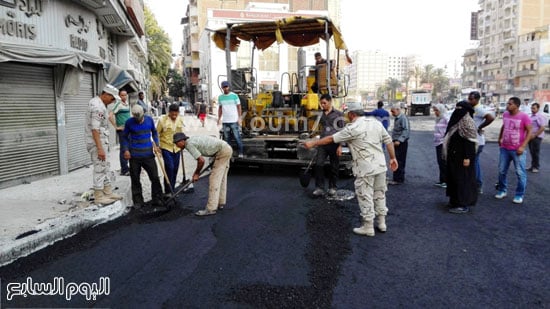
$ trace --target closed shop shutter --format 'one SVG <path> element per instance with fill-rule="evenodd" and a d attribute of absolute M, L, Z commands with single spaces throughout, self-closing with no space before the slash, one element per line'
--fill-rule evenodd
<path fill-rule="evenodd" d="M 0 63 L 0 188 L 16 183 L 37 178 L 41 176 L 59 174 L 59 163 L 55 98 L 54 94 L 53 71 L 52 67 L 15 63 Z"/>
<path fill-rule="evenodd" d="M 93 90 L 92 81 L 93 75 L 90 73 L 84 73 L 83 77 L 80 83 L 79 94 L 72 96 L 65 96 L 64 101 L 65 108 L 68 158 L 68 169 L 71 171 L 86 165 L 91 164 L 91 159 L 89 154 L 86 149 L 85 130 L 85 116 L 89 101 L 93 96 Z"/>

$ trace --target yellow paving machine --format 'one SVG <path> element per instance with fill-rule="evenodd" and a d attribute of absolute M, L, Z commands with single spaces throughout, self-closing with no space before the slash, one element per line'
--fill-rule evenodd
<path fill-rule="evenodd" d="M 225 51 L 227 76 L 218 76 L 218 80 L 225 79 L 230 83 L 232 91 L 239 95 L 242 111 L 242 140 L 244 148 L 244 158 L 238 158 L 235 150 L 234 162 L 253 165 L 270 164 L 307 166 L 316 150 L 307 150 L 300 145 L 302 141 L 315 137 L 322 129 L 319 124 L 321 113 L 318 100 L 322 94 L 330 94 L 333 98 L 333 106 L 342 111 L 342 102 L 347 93 L 347 85 L 349 80 L 340 66 L 341 62 L 352 62 L 347 53 L 347 49 L 339 29 L 326 17 L 310 18 L 295 16 L 290 18 L 272 21 L 233 23 L 227 23 L 226 27 L 213 32 L 212 39 L 217 47 Z M 253 53 L 265 51 L 276 43 L 281 44 L 285 43 L 297 49 L 295 61 L 285 61 L 289 63 L 296 63 L 295 69 L 280 73 L 280 83 L 258 86 L 258 69 L 265 60 Z M 321 64 L 306 66 L 306 47 L 318 44 L 325 41 L 327 59 Z M 232 64 L 232 54 L 246 41 L 251 47 L 249 67 L 235 68 Z M 344 146 L 344 152 L 341 158 L 341 169 L 349 173 L 351 156 L 348 148 Z M 333 59 L 329 58 L 331 48 L 334 48 Z M 253 63 L 255 59 L 259 59 L 260 65 Z M 289 53 L 288 58 L 294 57 Z"/>

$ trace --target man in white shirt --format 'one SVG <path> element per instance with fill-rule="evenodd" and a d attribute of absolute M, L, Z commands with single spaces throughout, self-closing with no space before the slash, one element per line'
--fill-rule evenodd
<path fill-rule="evenodd" d="M 468 97 L 469 104 L 473 107 L 474 111 L 473 119 L 475 124 L 477 128 L 477 134 L 478 146 L 476 154 L 475 161 L 476 178 L 478 189 L 478 193 L 481 194 L 483 193 L 483 177 L 482 171 L 480 165 L 480 155 L 483 150 L 485 143 L 485 138 L 483 129 L 494 121 L 495 116 L 480 103 L 480 99 L 481 95 L 478 91 L 471 91 Z"/>
<path fill-rule="evenodd" d="M 218 98 L 218 102 L 219 106 L 218 111 L 218 125 L 223 122 L 223 130 L 224 140 L 229 144 L 232 135 L 238 147 L 239 158 L 244 158 L 243 146 L 240 135 L 241 117 L 241 104 L 238 95 L 230 91 L 230 87 L 229 82 L 223 81 L 221 85 L 223 92 Z"/>

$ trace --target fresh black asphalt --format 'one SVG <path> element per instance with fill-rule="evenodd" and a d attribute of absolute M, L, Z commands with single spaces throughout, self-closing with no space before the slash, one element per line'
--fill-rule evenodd
<path fill-rule="evenodd" d="M 389 232 L 371 237 L 362 237 L 352 234 L 352 228 L 359 225 L 358 201 L 330 201 L 310 198 L 313 184 L 306 191 L 299 185 L 298 171 L 278 168 L 252 169 L 235 169 L 230 173 L 227 208 L 214 216 L 198 218 L 191 213 L 206 204 L 207 180 L 202 180 L 196 184 L 194 193 L 180 195 L 178 208 L 164 215 L 147 217 L 133 213 L 109 223 L 87 230 L 0 269 L 1 307 L 209 308 L 525 308 L 542 308 L 550 306 L 549 253 L 549 216 L 550 148 L 548 143 L 543 144 L 541 173 L 528 175 L 527 193 L 523 205 L 513 205 L 510 195 L 506 200 L 494 200 L 494 183 L 497 176 L 498 146 L 494 143 L 487 144 L 482 155 L 485 184 L 477 205 L 470 214 L 456 215 L 447 213 L 445 191 L 432 185 L 437 181 L 437 169 L 431 131 L 414 131 L 410 141 L 405 184 L 388 188 L 387 197 L 390 213 L 387 220 Z M 52 282 L 54 277 L 63 277 L 66 282 L 98 282 L 99 277 L 110 277 L 110 295 L 99 295 L 95 301 L 77 295 L 68 301 L 61 295 L 16 297 L 6 301 L 6 288 L 9 283 L 26 281 L 29 276 L 35 282 Z M 340 179 L 339 188 L 353 190 L 353 179 Z M 508 177 L 512 192 L 516 182 L 512 167 Z"/>

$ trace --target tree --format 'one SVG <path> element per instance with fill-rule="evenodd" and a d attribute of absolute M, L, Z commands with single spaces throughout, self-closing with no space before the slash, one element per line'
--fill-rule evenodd
<path fill-rule="evenodd" d="M 415 84 L 415 88 L 413 89 L 419 89 L 419 82 L 421 82 L 422 74 L 422 70 L 420 66 L 415 66 L 413 70 L 409 72 L 409 75 L 414 78 Z"/>
<path fill-rule="evenodd" d="M 150 84 L 149 90 L 154 99 L 160 97 L 167 89 L 166 78 L 172 61 L 171 54 L 171 42 L 166 32 L 160 28 L 156 20 L 146 5 L 144 8 L 146 36 L 147 40 L 148 58 L 148 64 Z"/>
<path fill-rule="evenodd" d="M 167 77 L 167 84 L 169 92 L 168 92 L 170 96 L 175 97 L 183 97 L 184 95 L 183 88 L 185 84 L 182 75 L 177 72 L 177 71 L 173 69 L 169 69 Z"/>
<path fill-rule="evenodd" d="M 447 78 L 445 74 L 445 70 L 441 68 L 436 68 L 438 69 L 433 70 L 432 79 L 433 86 L 433 90 L 432 94 L 436 95 L 442 93 L 447 90 L 449 89 L 449 78 Z"/>
<path fill-rule="evenodd" d="M 405 86 L 405 94 L 403 98 L 403 101 L 407 102 L 408 98 L 409 88 L 409 82 L 411 78 L 411 76 L 410 71 L 405 77 L 404 75 L 402 82 Z"/>
<path fill-rule="evenodd" d="M 386 82 L 386 86 L 389 91 L 390 95 L 389 98 L 390 102 L 395 102 L 396 100 L 396 96 L 397 90 L 401 88 L 401 82 L 398 80 L 394 78 L 389 78 Z"/>
<path fill-rule="evenodd" d="M 424 69 L 421 76 L 421 82 L 424 83 L 429 83 L 429 84 L 433 83 L 434 75 L 434 66 L 431 64 L 429 64 L 424 66 Z"/>

